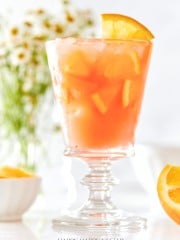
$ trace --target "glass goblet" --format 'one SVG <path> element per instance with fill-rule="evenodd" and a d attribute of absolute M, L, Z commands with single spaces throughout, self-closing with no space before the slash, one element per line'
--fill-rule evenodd
<path fill-rule="evenodd" d="M 53 221 L 56 226 L 64 227 L 90 229 L 105 229 L 110 231 L 113 229 L 129 231 L 137 231 L 145 227 L 147 219 L 127 214 L 123 211 L 116 208 L 111 199 L 111 190 L 116 181 L 111 172 L 111 166 L 114 161 L 133 156 L 134 152 L 133 146 L 136 126 L 138 121 L 143 95 L 147 72 L 149 64 L 152 46 L 151 41 L 141 40 L 116 40 L 73 38 L 65 38 L 63 39 L 57 39 L 47 42 L 46 46 L 49 66 L 51 74 L 55 96 L 57 102 L 61 113 L 61 123 L 66 146 L 64 153 L 67 156 L 80 158 L 88 164 L 89 168 L 89 173 L 83 178 L 83 184 L 87 186 L 89 190 L 89 197 L 87 202 L 79 209 L 61 216 Z"/>

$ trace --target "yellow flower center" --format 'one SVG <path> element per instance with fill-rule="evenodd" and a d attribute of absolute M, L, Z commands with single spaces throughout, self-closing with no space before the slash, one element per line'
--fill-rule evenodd
<path fill-rule="evenodd" d="M 10 34 L 14 36 L 18 35 L 19 31 L 20 30 L 16 27 L 14 27 L 10 30 Z"/>
<path fill-rule="evenodd" d="M 33 25 L 30 21 L 26 21 L 25 20 L 24 25 L 28 27 L 32 27 Z"/>
<path fill-rule="evenodd" d="M 62 33 L 63 31 L 63 29 L 61 25 L 59 24 L 55 24 L 54 27 L 54 31 L 57 33 Z"/>
<path fill-rule="evenodd" d="M 18 58 L 22 60 L 23 59 L 25 58 L 25 54 L 22 52 L 20 52 L 17 56 Z"/>
<path fill-rule="evenodd" d="M 68 11 L 66 14 L 66 20 L 69 22 L 74 22 L 74 18 Z"/>

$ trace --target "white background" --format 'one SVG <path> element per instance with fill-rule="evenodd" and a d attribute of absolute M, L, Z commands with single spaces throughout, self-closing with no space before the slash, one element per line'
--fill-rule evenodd
<path fill-rule="evenodd" d="M 82 8 L 88 6 L 93 8 L 97 13 L 108 12 L 115 12 L 129 15 L 137 19 L 146 25 L 155 34 L 154 46 L 151 64 L 148 77 L 142 113 L 137 131 L 137 142 L 152 142 L 180 145 L 180 77 L 180 72 L 180 32 L 179 28 L 180 16 L 179 12 L 180 8 L 180 0 L 153 0 L 149 1 L 145 0 L 76 0 L 75 3 Z M 56 8 L 58 0 L 0 0 L 0 11 L 4 11 L 5 8 L 10 7 L 17 12 L 17 17 L 19 16 L 24 8 L 32 6 L 45 6 L 52 9 Z"/>

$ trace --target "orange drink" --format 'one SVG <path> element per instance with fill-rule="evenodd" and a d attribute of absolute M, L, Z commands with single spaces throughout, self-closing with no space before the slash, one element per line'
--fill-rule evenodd
<path fill-rule="evenodd" d="M 56 51 L 58 60 L 56 65 L 56 69 L 51 69 L 54 89 L 56 98 L 61 104 L 63 121 L 66 125 L 64 129 L 66 141 L 68 145 L 83 148 L 99 149 L 108 148 L 114 148 L 120 146 L 127 146 L 134 141 L 135 130 L 142 100 L 149 59 L 151 51 L 151 42 L 140 40 L 128 40 L 130 41 L 116 40 L 88 39 L 76 39 L 70 38 L 68 39 L 56 39 Z"/>

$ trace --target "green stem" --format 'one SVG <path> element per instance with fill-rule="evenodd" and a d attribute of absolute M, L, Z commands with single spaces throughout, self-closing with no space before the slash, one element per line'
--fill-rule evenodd
<path fill-rule="evenodd" d="M 33 156 L 30 156 L 30 152 L 29 151 L 30 144 L 34 144 L 36 142 L 30 139 L 32 138 L 30 136 L 29 139 L 21 137 L 19 137 L 20 150 L 22 158 L 20 162 L 19 161 L 19 166 L 25 169 L 26 170 L 28 170 L 34 172 L 36 171 L 36 166 L 35 161 L 29 158 Z M 32 153 L 31 154 L 35 154 L 33 153 Z"/>

